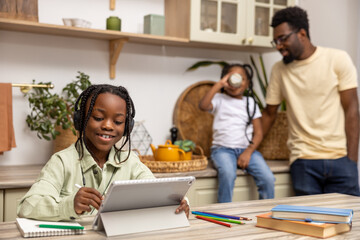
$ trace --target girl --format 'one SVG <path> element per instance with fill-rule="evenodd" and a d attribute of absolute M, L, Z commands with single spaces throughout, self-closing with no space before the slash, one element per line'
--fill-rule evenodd
<path fill-rule="evenodd" d="M 274 198 L 274 183 L 275 179 L 271 171 L 260 153 L 256 149 L 262 140 L 261 114 L 253 97 L 252 84 L 252 77 L 253 73 L 250 65 L 233 64 L 224 67 L 221 76 L 221 80 L 213 85 L 213 86 L 200 102 L 199 108 L 204 111 L 209 111 L 214 115 L 213 130 L 213 138 L 211 150 L 211 157 L 218 172 L 218 202 L 232 202 L 234 184 L 237 176 L 236 172 L 238 167 L 245 170 L 254 177 L 258 190 L 260 199 Z M 241 76 L 242 81 L 239 87 L 234 87 L 230 85 L 228 81 L 231 75 L 236 73 Z M 249 96 L 243 96 L 246 89 Z"/>
<path fill-rule="evenodd" d="M 155 178 L 152 173 L 139 159 L 134 152 L 122 150 L 126 143 L 131 147 L 130 135 L 134 121 L 135 111 L 132 100 L 124 87 L 117 87 L 109 85 L 92 85 L 81 94 L 75 103 L 74 124 L 79 136 L 76 143 L 64 150 L 54 154 L 42 170 L 39 177 L 28 192 L 22 199 L 18 208 L 18 216 L 22 217 L 53 221 L 77 219 L 82 215 L 95 214 L 99 208 L 104 195 L 111 183 L 116 180 L 144 179 Z M 188 217 L 189 207 L 186 201 L 182 200 L 176 212 L 185 211 Z M 114 145 L 123 138 L 120 149 Z M 75 186 L 82 185 L 80 189 Z"/>

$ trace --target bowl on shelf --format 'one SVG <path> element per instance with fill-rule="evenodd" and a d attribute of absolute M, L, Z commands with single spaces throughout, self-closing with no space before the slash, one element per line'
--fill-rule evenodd
<path fill-rule="evenodd" d="M 91 26 L 91 22 L 88 21 L 83 19 L 75 18 L 64 18 L 62 19 L 65 26 L 81 27 L 86 28 L 90 28 Z"/>

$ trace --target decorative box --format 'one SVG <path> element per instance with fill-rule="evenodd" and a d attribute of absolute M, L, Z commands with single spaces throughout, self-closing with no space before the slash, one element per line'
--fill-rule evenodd
<path fill-rule="evenodd" d="M 161 35 L 165 35 L 165 17 L 161 15 L 150 14 L 145 16 L 144 17 L 144 33 L 146 34 Z"/>

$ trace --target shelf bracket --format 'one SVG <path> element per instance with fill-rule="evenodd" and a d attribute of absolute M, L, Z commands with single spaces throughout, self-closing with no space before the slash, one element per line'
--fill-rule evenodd
<path fill-rule="evenodd" d="M 110 0 L 110 10 L 115 10 L 115 0 Z"/>
<path fill-rule="evenodd" d="M 123 39 L 110 40 L 109 44 L 110 56 L 110 79 L 114 79 L 115 78 L 116 66 L 117 61 L 121 51 L 125 43 L 130 39 L 126 38 L 121 38 Z"/>

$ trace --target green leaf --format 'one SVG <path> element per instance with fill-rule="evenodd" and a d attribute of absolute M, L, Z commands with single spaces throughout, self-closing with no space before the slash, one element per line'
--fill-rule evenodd
<path fill-rule="evenodd" d="M 265 86 L 267 89 L 268 83 L 268 81 L 266 72 L 263 60 L 261 53 L 259 56 L 259 60 L 261 65 L 262 70 L 264 79 L 265 81 Z"/>
<path fill-rule="evenodd" d="M 187 69 L 186 71 L 190 71 L 198 69 L 200 67 L 204 67 L 215 64 L 220 65 L 220 67 L 224 67 L 229 64 L 228 63 L 223 61 L 200 61 L 196 63 Z"/>
<path fill-rule="evenodd" d="M 263 95 L 265 99 L 266 95 L 266 89 L 264 85 L 263 81 L 261 77 L 258 69 L 256 64 L 255 63 L 255 62 L 252 55 L 250 55 L 250 59 L 253 66 L 255 70 L 256 75 L 258 79 L 259 84 Z"/>
<path fill-rule="evenodd" d="M 180 149 L 185 150 L 183 151 L 188 152 L 194 150 L 195 150 L 195 146 L 196 146 L 194 142 L 190 140 L 178 140 L 174 142 L 174 145 L 178 145 Z"/>

